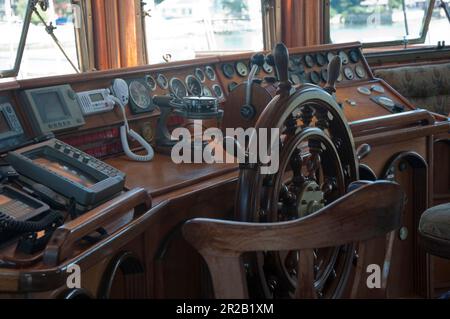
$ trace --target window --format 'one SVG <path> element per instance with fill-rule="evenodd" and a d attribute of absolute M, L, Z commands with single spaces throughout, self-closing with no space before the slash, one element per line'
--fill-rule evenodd
<path fill-rule="evenodd" d="M 263 49 L 263 28 L 261 8 L 261 1 L 255 0 L 148 0 L 145 9 L 148 14 L 146 21 L 147 48 L 150 63 L 159 63 L 169 59 L 173 61 L 197 58 L 202 53 L 214 51 L 242 51 L 249 50 L 254 51 Z"/>
<path fill-rule="evenodd" d="M 33 12 L 30 17 L 30 21 L 18 77 L 25 78 L 73 73 L 74 69 L 48 33 L 45 26 L 40 20 L 37 14 Z M 29 5 L 29 0 L 0 0 L 0 31 L 2 35 L 0 38 L 0 70 L 10 70 L 14 68 L 16 57 L 20 51 L 19 45 L 22 32 L 23 26 L 27 24 L 27 8 Z M 56 28 L 53 32 L 71 61 L 77 66 L 77 58 L 75 34 L 74 29 L 72 7 L 69 0 L 49 0 L 47 10 L 43 10 L 37 5 L 38 11 L 48 26 L 51 23 Z"/>
<path fill-rule="evenodd" d="M 343 42 L 358 41 L 363 43 L 367 46 L 400 44 L 406 42 L 411 44 L 425 42 L 430 18 L 434 18 L 430 27 L 430 31 L 433 31 L 437 25 L 443 25 L 447 22 L 446 28 L 449 28 L 448 21 L 444 21 L 445 15 L 443 17 L 439 12 L 437 1 L 431 0 L 330 0 L 330 21 L 329 25 L 331 41 L 335 43 Z M 435 36 L 442 37 L 442 34 L 435 32 Z M 432 10 L 431 6 L 436 6 L 435 10 Z M 433 41 L 430 36 L 428 41 Z"/>

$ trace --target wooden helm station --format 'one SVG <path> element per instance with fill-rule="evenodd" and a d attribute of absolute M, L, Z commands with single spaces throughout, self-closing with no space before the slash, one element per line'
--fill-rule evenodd
<path fill-rule="evenodd" d="M 120 141 L 121 111 L 117 108 L 105 112 L 84 116 L 84 122 L 65 130 L 55 130 L 55 138 L 85 154 L 103 160 L 111 170 L 115 169 L 127 176 L 123 188 L 114 195 L 87 206 L 77 218 L 69 218 L 55 229 L 46 245 L 29 253 L 19 248 L 19 237 L 2 243 L 0 250 L 0 298 L 197 298 L 214 296 L 207 267 L 198 253 L 183 238 L 181 227 L 185 221 L 198 217 L 233 220 L 235 216 L 236 189 L 245 190 L 240 182 L 240 167 L 236 164 L 175 164 L 168 155 L 157 151 L 152 162 L 134 162 L 124 155 Z M 394 181 L 400 184 L 406 196 L 406 202 L 402 217 L 402 227 L 396 232 L 392 252 L 388 296 L 394 298 L 415 296 L 432 297 L 450 285 L 449 263 L 426 254 L 418 245 L 417 227 L 420 216 L 428 207 L 450 200 L 448 189 L 449 150 L 439 142 L 448 139 L 450 126 L 446 118 L 416 107 L 384 81 L 374 76 L 359 43 L 289 48 L 289 77 L 294 89 L 301 89 L 304 82 L 324 87 L 328 79 L 327 68 L 334 56 L 341 57 L 342 66 L 336 85 L 335 98 L 344 115 L 351 134 L 350 138 L 357 156 L 356 179 Z M 278 83 L 275 66 L 265 63 L 258 71 L 251 93 L 252 116 L 244 117 L 242 108 L 246 102 L 246 83 L 254 52 L 202 58 L 194 60 L 73 75 L 14 81 L 0 84 L 1 103 L 9 103 L 16 112 L 30 147 L 46 140 L 33 121 L 23 93 L 32 90 L 67 85 L 76 93 L 109 88 L 117 77 L 129 84 L 134 81 L 146 87 L 151 97 L 169 94 L 178 78 L 183 86 L 191 78 L 200 83 L 200 89 L 218 99 L 225 115 L 219 121 L 223 128 L 252 127 L 277 93 Z M 155 146 L 160 110 L 157 106 L 133 110 L 130 102 L 126 110 L 130 127 Z M 67 271 L 74 263 L 82 269 L 82 289 L 68 289 L 66 285 Z M 367 253 L 376 257 L 385 254 L 385 238 L 380 238 Z M 178 117 L 169 119 L 169 125 L 191 125 L 192 121 Z M 335 131 L 332 136 L 334 144 L 345 139 L 345 131 Z M 354 274 L 357 263 L 356 252 L 349 266 L 351 278 Z M 371 291 L 361 288 L 358 297 L 371 297 Z M 86 236 L 101 236 L 95 240 L 86 240 Z M 198 90 L 195 82 L 189 90 Z M 139 150 L 139 145 L 133 144 L 130 148 Z M 102 235 L 94 234 L 99 229 L 103 229 Z M 272 52 L 262 52 L 266 58 Z M 214 119 L 208 125 L 218 125 Z M 273 285 L 280 279 L 271 279 Z M 6 184 L 17 185 L 14 180 Z"/>

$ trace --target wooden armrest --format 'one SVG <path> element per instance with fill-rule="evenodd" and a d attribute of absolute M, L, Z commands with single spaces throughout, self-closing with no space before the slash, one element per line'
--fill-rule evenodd
<path fill-rule="evenodd" d="M 195 219 L 187 222 L 183 227 L 184 236 L 202 255 L 217 256 L 238 256 L 245 252 L 260 251 L 279 251 L 313 249 L 338 246 L 360 241 L 364 241 L 384 235 L 400 227 L 401 223 L 401 213 L 404 206 L 405 196 L 400 186 L 394 182 L 381 181 L 361 187 L 315 213 L 307 217 L 293 221 L 277 223 L 245 223 L 203 219 Z"/>
<path fill-rule="evenodd" d="M 43 259 L 45 264 L 51 266 L 56 266 L 69 256 L 75 243 L 84 237 L 92 233 L 97 229 L 105 226 L 119 219 L 134 209 L 134 218 L 151 208 L 151 199 L 146 190 L 141 188 L 137 188 L 127 192 L 112 200 L 73 220 L 58 228 L 54 233 L 50 241 L 45 250 Z"/>

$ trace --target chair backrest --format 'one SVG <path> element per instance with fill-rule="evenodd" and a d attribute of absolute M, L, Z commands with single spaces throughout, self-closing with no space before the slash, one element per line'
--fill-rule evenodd
<path fill-rule="evenodd" d="M 359 242 L 360 246 L 360 251 L 364 251 L 364 246 L 367 241 L 382 236 L 388 235 L 386 242 L 385 268 L 383 272 L 383 290 L 385 290 L 389 268 L 389 260 L 391 255 L 394 238 L 393 232 L 401 226 L 401 216 L 404 206 L 404 194 L 399 185 L 391 182 L 381 181 L 363 186 L 339 199 L 321 210 L 307 217 L 293 221 L 277 223 L 244 223 L 218 220 L 202 219 L 194 219 L 184 223 L 183 232 L 185 238 L 204 258 L 209 268 L 211 275 L 216 299 L 239 299 L 248 298 L 246 276 L 242 263 L 242 254 L 247 252 L 300 250 L 302 255 L 299 261 L 298 282 L 296 297 L 301 298 L 316 298 L 314 287 L 313 249 L 332 247 Z M 363 271 L 356 271 L 356 282 L 361 276 Z M 364 253 L 357 263 L 364 263 Z"/>

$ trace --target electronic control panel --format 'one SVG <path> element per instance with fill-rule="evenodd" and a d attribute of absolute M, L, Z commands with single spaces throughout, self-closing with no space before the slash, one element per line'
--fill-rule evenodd
<path fill-rule="evenodd" d="M 85 116 L 92 115 L 100 113 L 108 112 L 114 109 L 115 103 L 107 97 L 111 94 L 109 89 L 98 89 L 96 90 L 86 91 L 77 93 L 78 100 L 81 107 L 82 112 Z"/>
<path fill-rule="evenodd" d="M 23 101 L 29 108 L 31 112 L 30 116 L 35 130 L 41 134 L 60 131 L 81 126 L 85 124 L 85 122 L 77 96 L 69 84 L 56 86 L 43 88 L 32 89 L 22 92 Z"/>
<path fill-rule="evenodd" d="M 43 184 L 66 197 L 75 199 L 80 205 L 89 206 L 96 205 L 110 198 L 123 190 L 125 179 L 125 174 L 97 159 L 87 154 L 56 139 L 51 140 L 8 153 L 7 160 L 19 173 L 39 183 Z"/>
<path fill-rule="evenodd" d="M 8 99 L 4 97 L 0 97 L 0 150 L 6 150 L 14 148 L 19 146 L 26 141 L 26 138 L 24 130 L 16 113 L 11 103 Z"/>

